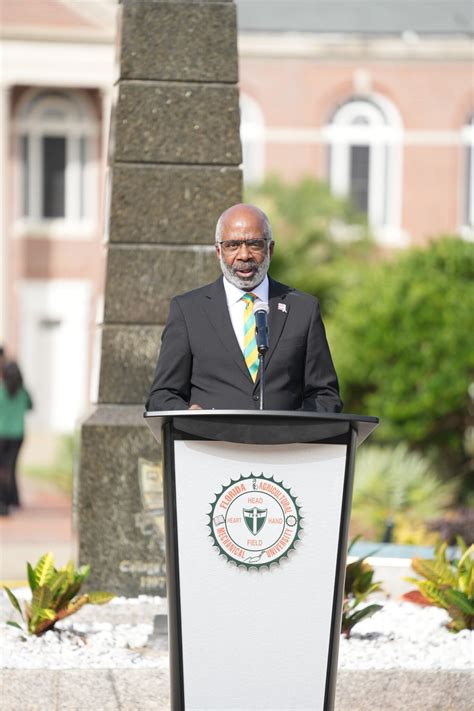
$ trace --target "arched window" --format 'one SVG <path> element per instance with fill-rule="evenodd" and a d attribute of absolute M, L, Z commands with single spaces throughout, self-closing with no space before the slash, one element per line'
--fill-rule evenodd
<path fill-rule="evenodd" d="M 17 215 L 19 219 L 20 229 L 51 228 L 59 227 L 62 233 L 70 228 L 74 231 L 92 228 L 97 222 L 97 205 L 98 177 L 97 154 L 98 123 L 86 97 L 80 93 L 51 90 L 29 92 L 20 105 L 14 122 L 19 158 L 19 194 Z"/>
<path fill-rule="evenodd" d="M 240 94 L 240 113 L 241 119 L 240 130 L 243 158 L 243 169 L 244 183 L 248 185 L 257 184 L 263 180 L 264 174 L 264 120 L 262 111 L 256 101 L 245 94 Z"/>
<path fill-rule="evenodd" d="M 461 232 L 466 238 L 474 239 L 474 112 L 468 119 L 462 130 L 462 139 L 464 154 L 464 170 L 463 183 L 464 187 L 463 204 L 463 212 Z"/>
<path fill-rule="evenodd" d="M 356 207 L 368 217 L 369 222 L 380 242 L 400 244 L 403 240 L 400 230 L 401 208 L 401 122 L 395 109 L 384 99 L 353 98 L 337 108 L 333 115 L 329 124 L 323 130 L 323 134 L 329 145 L 329 183 L 334 194 L 351 198 Z"/>

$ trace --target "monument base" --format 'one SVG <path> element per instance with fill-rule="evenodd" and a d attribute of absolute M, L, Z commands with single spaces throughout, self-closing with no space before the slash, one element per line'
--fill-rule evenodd
<path fill-rule="evenodd" d="M 80 473 L 75 485 L 75 506 L 77 514 L 79 539 L 79 563 L 91 565 L 88 588 L 105 589 L 123 596 L 166 595 L 164 541 L 163 502 L 160 448 L 143 422 L 143 406 L 100 405 L 81 427 L 81 460 Z"/>

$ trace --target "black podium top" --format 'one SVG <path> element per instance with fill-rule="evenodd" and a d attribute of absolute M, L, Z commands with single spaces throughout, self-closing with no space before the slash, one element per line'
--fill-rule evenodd
<path fill-rule="evenodd" d="M 378 425 L 379 420 L 375 417 L 341 413 L 320 413 L 308 411 L 236 410 L 176 410 L 170 411 L 145 412 L 144 416 L 155 438 L 160 442 L 162 424 L 172 422 L 177 438 L 186 439 L 193 438 L 251 444 L 281 444 L 332 441 L 344 441 L 353 429 L 357 434 L 357 445 L 361 444 Z"/>

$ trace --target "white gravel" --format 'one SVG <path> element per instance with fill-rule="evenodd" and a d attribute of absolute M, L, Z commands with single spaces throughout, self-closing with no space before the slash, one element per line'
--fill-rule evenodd
<path fill-rule="evenodd" d="M 166 638 L 153 636 L 153 617 L 166 611 L 166 603 L 163 599 L 144 596 L 136 599 L 117 598 L 105 606 L 86 606 L 73 616 L 57 624 L 56 631 L 49 631 L 42 637 L 24 635 L 19 630 L 3 624 L 8 619 L 19 620 L 4 593 L 0 603 L 0 623 L 1 667 L 8 669 L 147 668 L 166 668 L 168 664 Z M 377 669 L 458 670 L 474 668 L 474 632 L 466 631 L 455 634 L 449 632 L 445 626 L 449 618 L 443 610 L 433 607 L 421 608 L 410 603 L 387 600 L 380 612 L 356 626 L 350 639 L 341 636 L 339 660 L 339 667 L 345 669 Z M 14 591 L 21 600 L 30 596 L 27 588 Z"/>

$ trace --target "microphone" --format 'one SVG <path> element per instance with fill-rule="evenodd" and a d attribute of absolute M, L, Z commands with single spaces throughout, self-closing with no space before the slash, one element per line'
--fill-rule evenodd
<path fill-rule="evenodd" d="M 264 355 L 268 351 L 269 345 L 269 335 L 268 320 L 269 304 L 259 301 L 254 304 L 253 311 L 255 319 L 257 349 L 260 355 Z"/>

